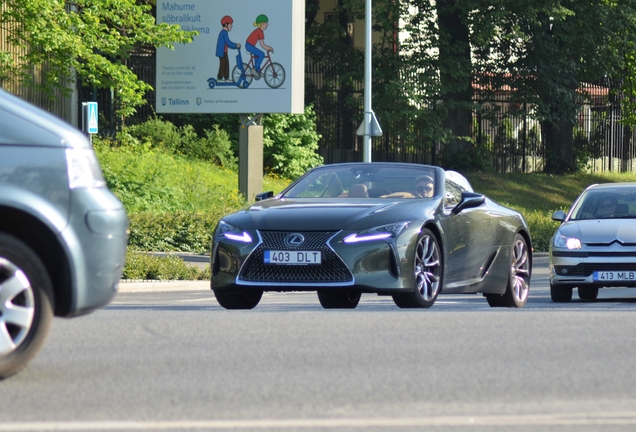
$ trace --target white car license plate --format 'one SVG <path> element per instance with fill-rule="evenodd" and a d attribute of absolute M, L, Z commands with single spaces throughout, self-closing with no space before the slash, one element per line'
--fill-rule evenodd
<path fill-rule="evenodd" d="M 272 250 L 264 250 L 264 264 L 298 265 L 321 264 L 321 251 L 306 251 Z"/>
<path fill-rule="evenodd" d="M 593 277 L 594 281 L 619 281 L 636 281 L 636 271 L 597 271 L 593 273 Z"/>

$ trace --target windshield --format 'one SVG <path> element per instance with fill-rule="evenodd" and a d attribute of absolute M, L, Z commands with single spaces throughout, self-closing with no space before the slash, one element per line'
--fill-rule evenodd
<path fill-rule="evenodd" d="M 633 187 L 602 188 L 589 190 L 577 203 L 572 212 L 570 220 L 593 219 L 628 218 L 636 218 L 636 186 Z"/>
<path fill-rule="evenodd" d="M 425 198 L 432 197 L 435 191 L 434 170 L 429 168 L 377 165 L 365 165 L 355 166 L 348 165 L 344 166 L 326 166 L 313 171 L 293 185 L 283 196 L 291 198 Z"/>

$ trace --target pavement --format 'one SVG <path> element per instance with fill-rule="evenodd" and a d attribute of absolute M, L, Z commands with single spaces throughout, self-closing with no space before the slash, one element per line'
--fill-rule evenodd
<path fill-rule="evenodd" d="M 124 280 L 122 279 L 118 286 L 118 291 L 123 293 L 138 292 L 159 292 L 205 290 L 211 289 L 209 280 L 200 281 L 160 280 Z M 209 263 L 209 256 L 204 255 L 182 254 L 178 255 L 189 264 L 194 265 L 204 265 Z M 534 258 L 543 257 L 547 258 L 548 254 L 540 252 L 541 253 L 534 253 Z M 152 253 L 155 254 L 162 254 L 160 253 Z"/>

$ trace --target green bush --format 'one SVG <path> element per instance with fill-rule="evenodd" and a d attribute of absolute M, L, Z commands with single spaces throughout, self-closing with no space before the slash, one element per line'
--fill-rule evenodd
<path fill-rule="evenodd" d="M 122 132 L 118 134 L 116 144 L 123 147 L 145 150 L 159 150 L 163 152 L 211 162 L 219 166 L 231 169 L 236 169 L 237 161 L 230 138 L 228 133 L 215 124 L 212 129 L 205 129 L 202 136 L 198 135 L 193 126 L 189 125 L 178 127 L 171 123 L 158 118 L 152 118 L 143 123 L 126 127 Z M 111 146 L 116 142 L 110 142 Z"/>
<path fill-rule="evenodd" d="M 560 222 L 553 221 L 551 218 L 553 211 L 547 213 L 543 211 L 526 211 L 524 215 L 529 227 L 532 239 L 533 247 L 535 252 L 545 252 L 549 250 L 549 243 L 552 236 L 558 227 Z"/>
<path fill-rule="evenodd" d="M 280 175 L 285 178 L 296 178 L 303 174 L 309 169 L 320 165 L 324 162 L 322 157 L 317 154 L 320 136 L 316 131 L 314 107 L 308 106 L 303 115 L 272 114 L 263 117 L 264 152 L 264 163 L 266 171 Z"/>
<path fill-rule="evenodd" d="M 159 213 L 145 212 L 129 214 L 131 231 L 129 240 L 129 244 L 132 249 L 141 251 L 190 252 L 202 254 L 210 251 L 211 235 L 219 219 L 226 214 L 225 209 L 219 209 L 213 213 L 181 211 Z"/>
<path fill-rule="evenodd" d="M 205 280 L 210 279 L 210 269 L 208 265 L 204 270 L 196 267 L 187 265 L 181 258 L 171 255 L 161 257 L 137 252 L 130 251 L 127 253 L 126 262 L 122 277 L 124 279 L 147 280 Z"/>

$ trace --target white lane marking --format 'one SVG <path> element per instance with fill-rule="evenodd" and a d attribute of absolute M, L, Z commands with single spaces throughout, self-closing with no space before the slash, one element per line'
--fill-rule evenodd
<path fill-rule="evenodd" d="M 338 418 L 316 419 L 274 419 L 252 420 L 206 420 L 196 421 L 192 420 L 174 421 L 93 421 L 47 422 L 17 422 L 0 424 L 0 431 L 108 431 L 131 430 L 173 430 L 196 429 L 202 430 L 274 429 L 311 428 L 338 429 L 346 427 L 366 428 L 371 427 L 412 427 L 435 426 L 505 426 L 536 425 L 540 426 L 559 425 L 636 425 L 636 412 L 616 412 L 612 413 L 582 413 L 514 415 L 448 416 L 438 416 L 418 418 Z"/>

